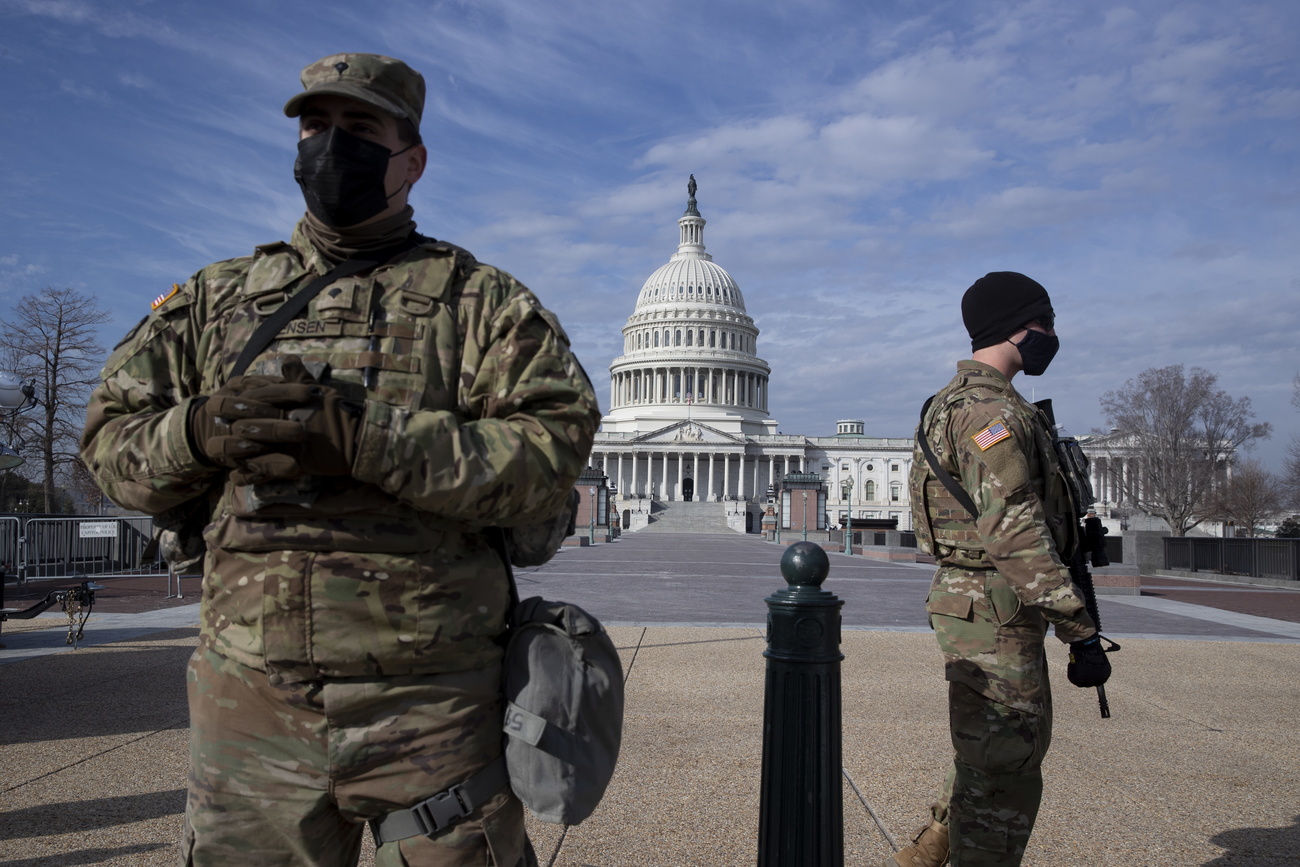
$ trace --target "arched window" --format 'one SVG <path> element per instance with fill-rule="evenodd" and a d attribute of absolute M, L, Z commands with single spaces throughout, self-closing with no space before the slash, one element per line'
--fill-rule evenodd
<path fill-rule="evenodd" d="M 658 332 L 655 332 L 654 337 L 654 346 L 657 347 L 659 346 L 659 336 Z"/>
<path fill-rule="evenodd" d="M 686 335 L 686 346 L 693 346 L 692 340 L 693 336 L 693 332 L 691 330 L 687 330 Z"/>
<path fill-rule="evenodd" d="M 698 334 L 697 345 L 704 347 L 704 335 L 705 333 L 703 329 L 699 329 Z"/>
<path fill-rule="evenodd" d="M 730 335 L 730 349 L 735 350 L 736 348 L 736 336 L 733 331 Z"/>
<path fill-rule="evenodd" d="M 714 348 L 716 347 L 716 330 L 711 330 L 709 334 L 709 347 Z"/>
<path fill-rule="evenodd" d="M 674 344 L 672 344 L 676 346 L 680 346 L 682 338 L 681 331 L 679 328 L 675 333 Z"/>
<path fill-rule="evenodd" d="M 874 500 L 876 496 L 876 490 L 875 492 L 876 485 L 874 481 L 868 480 L 865 484 L 865 498 L 868 502 Z"/>

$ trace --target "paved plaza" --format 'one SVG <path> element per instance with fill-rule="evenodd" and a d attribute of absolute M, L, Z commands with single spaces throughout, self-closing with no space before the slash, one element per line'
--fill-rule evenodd
<path fill-rule="evenodd" d="M 1162 864 L 1259 867 L 1300 863 L 1300 683 L 1300 591 L 1145 576 L 1141 596 L 1103 596 L 1099 602 L 1105 631 L 1124 644 L 1108 691 L 1114 717 L 1100 720 L 1093 691 L 1074 690 L 1064 678 L 1065 648 L 1050 646 L 1057 720 L 1040 820 L 1025 861 L 1026 865 Z M 765 597 L 784 585 L 777 566 L 784 548 L 753 537 L 631 534 L 612 544 L 564 549 L 549 565 L 518 574 L 522 594 L 576 601 L 608 624 L 627 670 L 627 718 L 621 763 L 604 803 L 586 823 L 570 828 L 530 823 L 543 865 L 741 865 L 755 862 L 762 729 Z M 164 577 L 107 579 L 79 650 L 67 649 L 63 615 L 5 623 L 0 652 L 0 866 L 173 864 L 185 788 L 186 732 L 183 668 L 197 637 L 197 581 L 185 580 L 182 599 L 167 599 Z M 833 555 L 825 588 L 845 600 L 843 642 L 845 863 L 875 865 L 920 822 L 950 756 L 941 665 L 921 607 L 933 567 Z M 10 586 L 6 605 L 24 606 Z"/>

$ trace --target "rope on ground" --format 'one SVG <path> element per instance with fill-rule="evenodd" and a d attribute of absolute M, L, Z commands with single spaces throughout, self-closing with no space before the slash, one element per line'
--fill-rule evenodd
<path fill-rule="evenodd" d="M 899 846 L 869 803 L 862 794 L 856 785 L 846 768 L 842 768 L 842 773 L 845 778 L 872 819 L 885 838 L 888 843 L 895 852 L 899 851 Z"/>

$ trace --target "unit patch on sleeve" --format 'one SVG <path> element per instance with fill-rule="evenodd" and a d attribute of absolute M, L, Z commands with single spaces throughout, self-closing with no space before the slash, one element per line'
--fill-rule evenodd
<path fill-rule="evenodd" d="M 983 452 L 993 445 L 1011 436 L 1010 432 L 1001 420 L 988 426 L 971 437 Z"/>
<path fill-rule="evenodd" d="M 179 284 L 173 284 L 173 289 L 169 292 L 163 293 L 152 302 L 151 309 L 155 311 L 180 292 L 180 288 Z"/>

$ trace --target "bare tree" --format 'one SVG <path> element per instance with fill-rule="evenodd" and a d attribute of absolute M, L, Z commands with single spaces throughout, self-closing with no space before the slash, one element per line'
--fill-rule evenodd
<path fill-rule="evenodd" d="M 1257 460 L 1246 460 L 1237 463 L 1232 469 L 1230 478 L 1223 484 L 1217 487 L 1213 494 L 1211 514 L 1215 519 L 1234 524 L 1239 530 L 1244 529 L 1247 536 L 1255 536 L 1260 525 L 1283 512 L 1287 501 L 1287 490 L 1281 478 L 1269 471 Z"/>
<path fill-rule="evenodd" d="M 39 293 L 22 297 L 0 329 L 0 353 L 15 364 L 19 377 L 34 379 L 40 406 L 25 418 L 31 428 L 24 433 L 38 453 L 45 511 L 52 512 L 57 508 L 56 484 L 74 462 L 79 462 L 78 443 L 84 423 L 85 408 L 90 389 L 96 384 L 105 353 L 95 336 L 95 327 L 110 318 L 97 305 L 95 299 L 72 290 L 48 287 Z"/>
<path fill-rule="evenodd" d="M 1254 422 L 1249 397 L 1235 399 L 1217 387 L 1217 375 L 1195 366 L 1186 374 L 1182 365 L 1149 369 L 1101 398 L 1101 406 L 1114 433 L 1104 439 L 1103 446 L 1110 454 L 1112 467 L 1128 466 L 1130 472 L 1114 473 L 1111 482 L 1130 504 L 1165 519 L 1175 535 L 1182 535 L 1208 518 L 1213 509 L 1212 492 L 1224 479 L 1237 451 L 1271 435 L 1271 424 Z"/>

